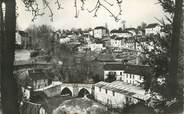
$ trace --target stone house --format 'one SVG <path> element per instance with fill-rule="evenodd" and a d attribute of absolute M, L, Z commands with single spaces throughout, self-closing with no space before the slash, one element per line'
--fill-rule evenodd
<path fill-rule="evenodd" d="M 43 88 L 50 85 L 51 83 L 52 85 L 52 81 L 51 78 L 50 78 L 44 73 L 42 69 L 31 69 L 33 70 L 28 70 L 29 76 L 31 80 L 31 84 L 33 89 L 34 90 L 38 89 Z"/>
<path fill-rule="evenodd" d="M 120 29 L 118 30 L 115 29 L 110 32 L 110 36 L 114 36 L 128 38 L 133 36 L 134 35 L 130 32 L 125 30 Z"/>
<path fill-rule="evenodd" d="M 118 48 L 123 48 L 125 45 L 125 39 L 126 38 L 122 37 L 111 36 L 110 42 L 111 46 L 111 47 Z"/>
<path fill-rule="evenodd" d="M 107 36 L 108 36 L 108 29 L 102 26 L 99 26 L 95 28 L 94 31 L 94 38 L 101 39 Z"/>
<path fill-rule="evenodd" d="M 16 46 L 22 48 L 27 49 L 31 48 L 32 44 L 32 39 L 27 32 L 23 31 L 16 31 L 16 39 L 15 37 L 16 41 L 15 39 L 16 43 Z"/>
<path fill-rule="evenodd" d="M 106 80 L 107 79 L 109 75 L 113 75 L 117 78 L 115 79 L 123 82 L 124 82 L 128 84 L 137 85 L 135 86 L 140 86 L 141 84 L 144 80 L 144 76 L 149 76 L 150 67 L 146 66 L 136 65 L 118 64 L 105 64 L 103 68 L 104 68 L 104 80 Z"/>
<path fill-rule="evenodd" d="M 143 52 L 145 50 L 143 49 L 148 49 L 149 51 L 154 48 L 154 46 L 153 41 L 148 40 L 148 38 L 146 37 L 137 37 L 137 39 L 135 40 L 137 40 L 135 44 L 135 47 L 137 51 Z"/>
<path fill-rule="evenodd" d="M 147 26 L 145 29 L 145 34 L 146 36 L 159 34 L 161 30 L 162 27 L 157 23 L 153 23 L 148 25 Z"/>
<path fill-rule="evenodd" d="M 127 31 L 131 33 L 132 33 L 133 36 L 137 35 L 137 29 L 133 28 L 125 28 L 125 31 Z"/>
<path fill-rule="evenodd" d="M 101 81 L 101 82 L 96 83 L 94 86 L 94 98 L 99 102 L 112 108 L 120 108 L 122 109 L 126 107 L 127 105 L 136 104 L 141 101 L 145 101 L 149 99 L 150 97 L 150 95 L 149 94 L 145 94 L 145 90 L 139 87 L 130 85 L 125 83 L 121 81 L 116 81 L 109 83 Z"/>
<path fill-rule="evenodd" d="M 134 38 L 135 37 L 129 37 L 131 38 L 127 38 L 124 43 L 124 45 L 125 43 L 124 48 L 132 50 L 136 50 L 136 42 Z"/>

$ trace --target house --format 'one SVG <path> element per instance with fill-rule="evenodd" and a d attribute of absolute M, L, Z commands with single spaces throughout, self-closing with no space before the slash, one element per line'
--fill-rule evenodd
<path fill-rule="evenodd" d="M 124 108 L 128 105 L 135 104 L 139 103 L 141 101 L 145 101 L 149 99 L 150 97 L 150 95 L 148 94 L 146 94 L 145 90 L 140 87 L 133 86 L 125 83 L 126 82 L 119 81 L 115 81 L 110 83 L 101 81 L 101 82 L 96 83 L 94 86 L 94 98 L 99 102 L 112 108 L 119 108 L 123 109 Z"/>
<path fill-rule="evenodd" d="M 136 46 L 135 48 L 136 44 L 136 42 L 134 38 L 135 37 L 129 37 L 131 36 L 127 37 L 121 37 L 113 35 L 112 37 L 111 35 L 110 44 L 111 42 L 111 47 L 118 48 L 122 49 L 121 48 L 132 50 L 135 50 Z"/>
<path fill-rule="evenodd" d="M 22 86 L 21 89 L 22 89 L 23 99 L 28 99 L 26 100 L 30 99 L 31 95 L 31 93 L 32 87 L 30 86 Z"/>
<path fill-rule="evenodd" d="M 94 32 L 91 28 L 87 30 L 85 30 L 83 31 L 83 35 L 93 36 L 93 32 Z"/>
<path fill-rule="evenodd" d="M 135 37 L 129 37 L 131 38 L 127 38 L 124 43 L 125 44 L 124 47 L 125 48 L 132 50 L 135 50 L 136 48 L 136 42 L 134 38 Z"/>
<path fill-rule="evenodd" d="M 88 44 L 89 49 L 92 51 L 101 51 L 105 49 L 106 48 L 102 46 L 104 45 L 100 43 L 96 44 L 98 43 L 94 43 L 92 44 Z"/>
<path fill-rule="evenodd" d="M 38 89 L 43 88 L 50 85 L 51 83 L 52 85 L 52 81 L 51 78 L 50 78 L 45 74 L 47 73 L 44 73 L 43 69 L 31 69 L 27 71 L 29 77 L 31 81 L 31 86 L 33 90 L 37 90 Z"/>
<path fill-rule="evenodd" d="M 112 47 L 114 47 L 117 48 L 115 47 L 120 48 L 124 47 L 125 43 L 125 38 L 123 37 L 111 36 L 110 42 L 111 46 Z"/>
<path fill-rule="evenodd" d="M 153 23 L 148 25 L 147 26 L 145 29 L 145 34 L 146 36 L 159 34 L 161 29 L 161 26 L 157 23 Z"/>
<path fill-rule="evenodd" d="M 137 29 L 133 28 L 124 28 L 126 29 L 124 30 L 130 32 L 134 37 L 137 33 Z"/>
<path fill-rule="evenodd" d="M 118 64 L 105 64 L 104 67 L 104 80 L 106 80 L 107 79 L 109 75 L 114 75 L 116 78 L 116 80 L 119 80 L 124 82 L 128 84 L 136 85 L 137 86 L 141 85 L 141 84 L 144 80 L 144 76 L 149 76 L 150 71 L 150 67 L 146 66 L 136 65 Z"/>
<path fill-rule="evenodd" d="M 144 36 L 145 34 L 145 30 L 141 29 L 138 29 L 137 32 L 137 36 Z"/>
<path fill-rule="evenodd" d="M 110 32 L 110 36 L 114 36 L 128 38 L 133 36 L 134 35 L 130 32 L 125 30 L 120 29 L 118 30 L 115 29 Z"/>
<path fill-rule="evenodd" d="M 46 75 L 48 74 L 53 75 L 44 69 L 25 69 L 15 75 L 17 75 L 17 80 L 19 85 L 20 85 L 23 95 L 23 99 L 29 100 L 31 96 L 31 91 L 35 91 L 39 89 L 47 87 L 52 84 L 52 79 L 48 76 Z"/>
<path fill-rule="evenodd" d="M 16 31 L 16 39 L 15 37 L 16 41 L 15 39 L 16 43 L 15 41 L 17 47 L 26 49 L 31 48 L 32 44 L 32 40 L 30 36 L 29 38 L 29 34 L 27 32 L 23 31 Z"/>
<path fill-rule="evenodd" d="M 64 38 L 60 38 L 59 42 L 61 43 L 59 44 L 65 44 L 70 42 L 71 40 L 71 38 L 70 37 L 66 37 Z"/>
<path fill-rule="evenodd" d="M 108 36 L 108 29 L 102 26 L 99 26 L 95 28 L 94 31 L 94 38 L 101 39 L 104 37 Z"/>
<path fill-rule="evenodd" d="M 154 47 L 153 41 L 149 40 L 148 37 L 137 37 L 136 41 L 137 39 L 137 41 L 135 45 L 136 50 L 140 52 L 142 52 L 146 50 L 144 49 L 151 51 Z"/>

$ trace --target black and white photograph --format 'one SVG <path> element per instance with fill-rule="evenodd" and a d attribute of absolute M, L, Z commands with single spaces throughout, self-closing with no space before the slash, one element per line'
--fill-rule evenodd
<path fill-rule="evenodd" d="M 0 114 L 184 114 L 184 98 L 184 84 L 184 0 L 0 0 Z"/>

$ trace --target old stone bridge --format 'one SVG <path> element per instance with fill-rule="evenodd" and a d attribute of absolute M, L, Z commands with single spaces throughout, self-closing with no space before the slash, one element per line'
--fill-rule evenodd
<path fill-rule="evenodd" d="M 50 86 L 36 90 L 34 90 L 34 96 L 41 97 L 52 97 L 57 95 L 68 96 L 68 95 L 74 97 L 83 97 L 85 95 L 89 95 L 93 94 L 93 84 L 87 84 L 71 83 L 67 83 L 57 82 L 53 82 Z"/>
<path fill-rule="evenodd" d="M 77 97 L 77 96 L 81 97 L 85 95 L 92 94 L 93 90 L 93 84 L 85 84 L 71 83 L 63 83 L 61 86 L 61 95 L 69 94 L 70 96 Z"/>

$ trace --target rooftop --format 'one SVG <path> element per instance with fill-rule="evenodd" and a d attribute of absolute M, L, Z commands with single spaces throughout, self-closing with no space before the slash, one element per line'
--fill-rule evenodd
<path fill-rule="evenodd" d="M 108 29 L 103 26 L 98 26 L 94 28 L 97 29 Z"/>
<path fill-rule="evenodd" d="M 135 65 L 129 65 L 125 64 L 127 65 L 123 64 L 105 64 L 104 66 L 104 70 L 124 70 L 125 74 L 126 73 L 134 74 L 144 76 L 150 75 L 151 69 L 149 66 Z"/>
<path fill-rule="evenodd" d="M 115 41 L 116 40 L 121 40 L 126 38 L 123 37 L 116 37 Z"/>
<path fill-rule="evenodd" d="M 127 33 L 132 34 L 126 30 L 120 30 L 122 29 L 118 30 L 115 29 L 110 32 L 111 33 Z"/>
<path fill-rule="evenodd" d="M 147 100 L 151 97 L 150 96 L 149 94 L 145 94 L 145 90 L 140 87 L 130 85 L 126 83 L 119 81 L 115 81 L 111 83 L 101 81 L 101 82 L 96 83 L 95 86 L 101 88 L 113 91 L 121 94 L 128 95 L 128 96 L 143 100 Z"/>
<path fill-rule="evenodd" d="M 27 32 L 23 31 L 18 31 L 21 36 L 24 37 L 28 37 L 29 36 Z"/>
<path fill-rule="evenodd" d="M 131 30 L 136 31 L 136 28 L 125 28 L 125 30 L 130 31 Z"/>
<path fill-rule="evenodd" d="M 159 25 L 158 23 L 154 23 L 147 25 L 146 29 L 147 28 L 153 28 Z"/>

